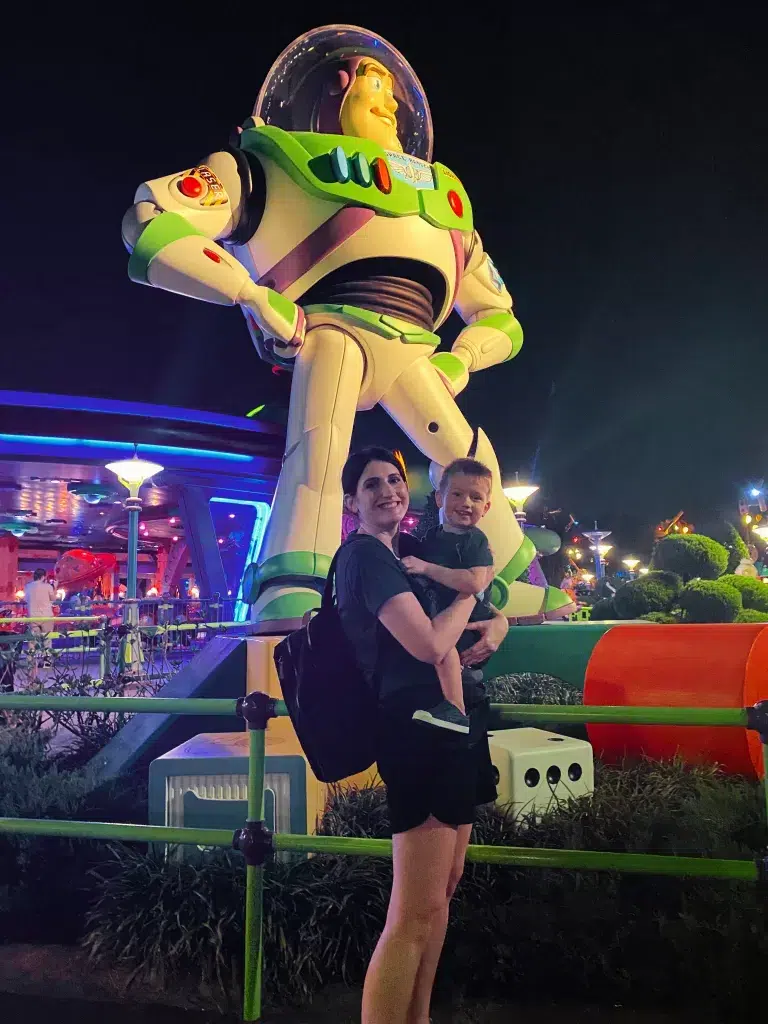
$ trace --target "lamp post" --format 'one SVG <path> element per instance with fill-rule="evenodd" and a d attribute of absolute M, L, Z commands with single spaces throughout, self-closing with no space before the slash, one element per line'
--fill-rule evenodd
<path fill-rule="evenodd" d="M 594 552 L 595 571 L 595 575 L 597 583 L 604 578 L 604 570 L 603 557 L 612 546 L 600 543 L 606 538 L 611 535 L 611 531 L 599 530 L 595 521 L 595 528 L 591 531 L 584 531 L 584 536 L 591 542 L 590 549 Z"/>
<path fill-rule="evenodd" d="M 540 489 L 537 485 L 531 485 L 521 484 L 519 480 L 519 473 L 515 473 L 515 484 L 511 486 L 503 488 L 503 492 L 514 507 L 514 513 L 516 518 L 522 527 L 526 520 L 524 509 L 525 501 Z"/>
<path fill-rule="evenodd" d="M 623 563 L 627 568 L 629 572 L 630 581 L 635 578 L 635 571 L 640 563 L 640 559 L 633 557 L 623 558 Z"/>
<path fill-rule="evenodd" d="M 163 470 L 164 466 L 138 458 L 135 448 L 133 458 L 107 464 L 105 468 L 114 473 L 122 485 L 128 489 L 129 495 L 123 503 L 128 515 L 128 553 L 126 598 L 124 606 L 124 624 L 129 627 L 129 637 L 126 647 L 126 661 L 132 663 L 140 661 L 141 656 L 140 643 L 137 633 L 139 622 L 137 595 L 139 517 L 143 502 L 138 493 L 143 484 L 153 476 Z"/>

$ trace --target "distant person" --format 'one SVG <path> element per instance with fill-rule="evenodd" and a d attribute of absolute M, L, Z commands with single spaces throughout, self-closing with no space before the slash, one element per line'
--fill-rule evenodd
<path fill-rule="evenodd" d="M 53 627 L 53 603 L 55 596 L 53 588 L 47 581 L 45 570 L 39 568 L 34 571 L 33 580 L 28 583 L 24 589 L 25 600 L 28 617 L 46 621 L 32 622 L 30 626 L 32 632 L 43 633 L 50 631 Z"/>
<path fill-rule="evenodd" d="M 14 672 L 18 656 L 19 643 L 0 642 L 0 693 L 12 693 L 14 689 Z M 0 621 L 0 634 L 10 634 L 15 632 L 16 628 L 12 622 L 6 623 Z M 12 607 L 0 608 L 0 620 L 13 618 L 14 614 Z M 0 714 L 0 724 L 4 723 L 4 717 Z"/>

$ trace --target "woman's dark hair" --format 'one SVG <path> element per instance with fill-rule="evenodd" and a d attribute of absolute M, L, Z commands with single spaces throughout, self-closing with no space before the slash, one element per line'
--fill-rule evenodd
<path fill-rule="evenodd" d="M 377 446 L 371 446 L 351 454 L 348 458 L 342 470 L 342 486 L 344 495 L 354 495 L 366 466 L 373 461 L 379 461 L 391 464 L 396 467 L 405 480 L 405 469 L 401 461 L 392 450 Z"/>

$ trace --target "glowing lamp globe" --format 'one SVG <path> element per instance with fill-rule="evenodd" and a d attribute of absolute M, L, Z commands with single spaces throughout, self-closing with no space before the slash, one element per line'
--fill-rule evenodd
<path fill-rule="evenodd" d="M 612 550 L 613 545 L 603 544 L 597 545 L 591 545 L 590 550 L 594 552 L 598 552 L 601 557 L 605 557 L 610 550 Z"/>
<path fill-rule="evenodd" d="M 513 504 L 522 506 L 526 500 L 539 490 L 539 487 L 534 485 L 526 485 L 518 483 L 514 485 L 503 489 L 504 494 Z"/>
<path fill-rule="evenodd" d="M 763 539 L 768 538 L 768 526 L 759 526 L 753 528 L 753 532 Z"/>
<path fill-rule="evenodd" d="M 623 558 L 623 563 L 631 572 L 635 570 L 640 563 L 640 559 L 634 558 Z"/>
<path fill-rule="evenodd" d="M 138 458 L 136 454 L 132 459 L 122 460 L 108 464 L 106 468 L 117 476 L 119 480 L 130 492 L 133 497 L 137 496 L 140 488 L 144 482 L 163 470 L 164 466 Z"/>

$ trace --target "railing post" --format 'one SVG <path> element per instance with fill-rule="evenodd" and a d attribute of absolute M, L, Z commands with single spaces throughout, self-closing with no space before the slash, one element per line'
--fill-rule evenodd
<path fill-rule="evenodd" d="M 763 783 L 766 806 L 766 819 L 768 823 L 768 700 L 764 700 L 747 709 L 748 728 L 757 731 L 762 744 L 764 773 Z"/>
<path fill-rule="evenodd" d="M 275 717 L 277 701 L 264 693 L 255 692 L 237 701 L 237 712 L 247 722 L 249 739 L 248 817 L 244 827 L 236 831 L 233 841 L 234 848 L 242 852 L 246 861 L 246 899 L 244 933 L 244 970 L 243 1019 L 246 1023 L 261 1021 L 263 944 L 262 939 L 263 905 L 263 880 L 264 864 L 273 852 L 272 833 L 267 829 L 263 819 L 266 727 L 269 719 Z"/>
<path fill-rule="evenodd" d="M 109 628 L 108 623 L 104 622 L 99 630 L 97 637 L 97 641 L 99 652 L 99 679 L 104 681 L 109 673 L 110 664 L 110 660 L 108 656 L 108 647 L 107 632 Z"/>

